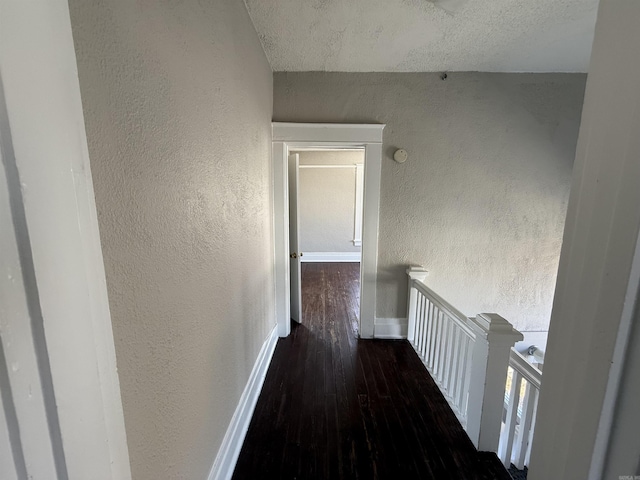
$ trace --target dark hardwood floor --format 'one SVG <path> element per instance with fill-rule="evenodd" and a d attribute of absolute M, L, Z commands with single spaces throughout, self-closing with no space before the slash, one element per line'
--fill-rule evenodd
<path fill-rule="evenodd" d="M 442 395 L 407 341 L 357 340 L 357 313 L 359 306 L 359 263 L 303 263 L 303 322 L 294 325 L 290 337 L 279 340 L 234 473 L 233 479 L 510 479 L 494 454 L 478 454 Z"/>

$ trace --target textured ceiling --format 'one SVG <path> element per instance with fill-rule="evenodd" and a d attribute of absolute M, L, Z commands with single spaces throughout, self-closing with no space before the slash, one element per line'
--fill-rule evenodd
<path fill-rule="evenodd" d="M 416 0 L 244 0 L 274 71 L 422 72 L 429 71 L 560 72 L 587 72 L 598 2 L 593 0 Z"/>

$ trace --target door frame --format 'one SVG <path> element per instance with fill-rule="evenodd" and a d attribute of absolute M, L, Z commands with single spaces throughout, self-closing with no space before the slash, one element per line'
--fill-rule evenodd
<path fill-rule="evenodd" d="M 364 168 L 364 187 L 362 233 L 362 252 L 360 270 L 360 282 L 359 337 L 364 338 L 373 338 L 375 319 L 379 213 L 382 152 L 382 143 L 384 124 L 344 124 L 272 122 L 272 129 L 274 264 L 275 294 L 275 310 L 279 337 L 287 337 L 290 332 L 290 275 L 289 256 L 288 157 L 290 150 L 307 149 L 364 148 L 365 155 Z"/>
<path fill-rule="evenodd" d="M 0 357 L 0 475 L 4 478 L 62 478 L 131 479 L 131 474 L 96 209 L 69 12 L 68 0 L 35 0 L 31 2 L 0 1 L 0 144 L 0 263 L 3 273 L 0 283 L 0 301 L 3 305 Z"/>

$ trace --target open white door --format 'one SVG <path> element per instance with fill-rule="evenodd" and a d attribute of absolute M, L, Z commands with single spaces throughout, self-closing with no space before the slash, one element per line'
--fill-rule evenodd
<path fill-rule="evenodd" d="M 290 313 L 292 319 L 300 324 L 302 318 L 301 279 L 301 266 L 300 257 L 303 255 L 299 248 L 299 237 L 298 190 L 299 168 L 299 154 L 294 154 L 289 156 L 288 163 L 289 204 L 289 234 L 290 256 L 290 302 L 291 306 Z"/>

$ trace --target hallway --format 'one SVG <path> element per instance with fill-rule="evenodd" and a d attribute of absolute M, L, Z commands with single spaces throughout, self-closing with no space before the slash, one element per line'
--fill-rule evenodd
<path fill-rule="evenodd" d="M 293 326 L 291 336 L 279 340 L 234 473 L 234 479 L 280 478 L 287 479 L 387 478 L 456 479 L 510 479 L 494 454 L 478 454 L 419 359 L 406 341 L 357 340 L 357 326 L 359 263 L 303 263 L 303 322 Z"/>

